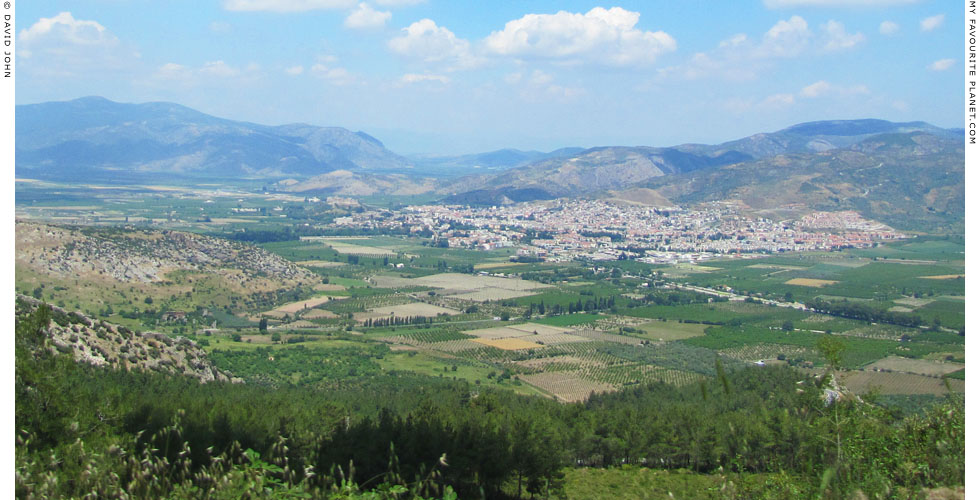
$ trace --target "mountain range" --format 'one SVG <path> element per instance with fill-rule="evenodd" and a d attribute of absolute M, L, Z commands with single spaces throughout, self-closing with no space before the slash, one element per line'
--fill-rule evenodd
<path fill-rule="evenodd" d="M 16 106 L 16 176 L 41 179 L 134 181 L 159 177 L 231 182 L 241 179 L 262 179 L 282 191 L 348 195 L 439 195 L 446 203 L 499 204 L 565 197 L 588 196 L 655 205 L 689 204 L 710 201 L 734 201 L 746 208 L 765 211 L 797 207 L 802 210 L 849 209 L 902 226 L 960 225 L 963 219 L 965 194 L 963 129 L 943 129 L 924 122 L 899 123 L 873 119 L 808 122 L 715 145 L 685 144 L 670 147 L 622 146 L 567 148 L 546 152 L 507 149 L 462 156 L 401 156 L 387 149 L 368 133 L 302 124 L 270 126 L 217 118 L 174 103 L 122 104 L 95 96 L 68 101 Z"/>

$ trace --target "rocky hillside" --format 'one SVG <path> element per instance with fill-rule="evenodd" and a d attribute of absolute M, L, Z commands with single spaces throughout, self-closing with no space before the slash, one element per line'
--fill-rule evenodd
<path fill-rule="evenodd" d="M 245 243 L 190 233 L 102 227 L 60 226 L 18 222 L 15 227 L 16 238 L 15 279 L 17 291 L 93 314 L 107 308 L 135 316 L 151 309 L 160 313 L 167 310 L 192 311 L 199 307 L 214 310 L 262 308 L 302 293 L 309 293 L 318 281 L 314 274 L 272 253 Z"/>
<path fill-rule="evenodd" d="M 147 283 L 165 281 L 170 273 L 183 270 L 218 274 L 246 289 L 263 289 L 271 281 L 281 284 L 312 283 L 314 275 L 277 255 L 244 243 L 177 231 L 150 231 L 107 228 L 55 226 L 20 221 L 16 225 L 16 263 L 42 274 L 66 277 L 96 275 L 125 283 L 138 282 Z"/>
<path fill-rule="evenodd" d="M 632 147 L 602 147 L 587 150 L 571 157 L 552 158 L 523 167 L 509 170 L 499 175 L 463 178 L 446 188 L 447 201 L 453 203 L 470 203 L 495 204 L 570 196 L 577 196 L 601 190 L 620 190 L 649 179 L 714 166 L 730 164 L 751 159 L 745 154 L 729 151 L 703 154 L 689 153 L 670 148 Z"/>
<path fill-rule="evenodd" d="M 472 176 L 457 180 L 442 190 L 449 202 L 491 204 L 593 194 L 600 191 L 621 191 L 657 178 L 659 182 L 670 183 L 692 172 L 791 154 L 810 154 L 851 147 L 876 136 L 917 133 L 931 136 L 948 143 L 962 137 L 962 131 L 941 128 L 922 122 L 897 123 L 881 120 L 837 120 L 802 123 L 776 132 L 758 134 L 717 145 L 687 144 L 664 148 L 642 147 L 606 147 L 594 148 L 570 155 L 550 158 L 498 174 Z"/>
<path fill-rule="evenodd" d="M 685 204 L 713 201 L 737 201 L 747 208 L 760 210 L 793 208 L 830 211 L 855 210 L 870 219 L 879 220 L 899 229 L 929 231 L 961 230 L 965 213 L 965 166 L 962 140 L 948 139 L 924 132 L 877 134 L 847 147 L 815 153 L 793 153 L 711 169 L 699 170 L 667 178 L 651 179 L 640 185 L 675 203 Z"/>
<path fill-rule="evenodd" d="M 52 305 L 52 320 L 46 331 L 52 349 L 73 355 L 76 361 L 118 369 L 162 372 L 193 377 L 203 382 L 231 380 L 230 376 L 214 367 L 200 348 L 192 341 L 184 337 L 172 338 L 160 333 L 147 332 L 139 334 L 125 327 L 90 318 L 80 312 L 70 312 Z M 16 314 L 18 319 L 33 313 L 42 302 L 23 295 L 17 295 Z"/>

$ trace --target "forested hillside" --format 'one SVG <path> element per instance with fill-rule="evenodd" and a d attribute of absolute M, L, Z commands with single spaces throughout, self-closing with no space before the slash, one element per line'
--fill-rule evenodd
<path fill-rule="evenodd" d="M 840 343 L 821 346 L 832 374 L 813 378 L 791 368 L 750 368 L 728 374 L 719 362 L 715 379 L 681 388 L 659 383 L 590 398 L 585 403 L 564 404 L 450 380 L 388 372 L 382 375 L 339 377 L 327 386 L 205 383 L 189 377 L 91 367 L 49 348 L 50 309 L 43 306 L 18 321 L 16 328 L 17 496 L 24 498 L 98 497 L 103 498 L 479 498 L 561 497 L 583 473 L 627 465 L 675 471 L 666 476 L 671 488 L 691 487 L 682 470 L 700 472 L 711 484 L 696 495 L 706 498 L 915 498 L 925 489 L 964 484 L 964 412 L 962 399 L 952 396 L 922 413 L 905 415 L 837 390 L 831 370 L 840 363 Z"/>

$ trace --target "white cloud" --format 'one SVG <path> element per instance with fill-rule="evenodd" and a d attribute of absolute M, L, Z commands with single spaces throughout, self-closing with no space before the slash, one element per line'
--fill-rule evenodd
<path fill-rule="evenodd" d="M 831 87 L 828 82 L 821 80 L 805 87 L 800 92 L 800 96 L 810 98 L 818 97 L 827 93 Z"/>
<path fill-rule="evenodd" d="M 92 20 L 75 19 L 70 12 L 62 12 L 50 18 L 42 18 L 18 34 L 18 53 L 22 70 L 39 76 L 63 78 L 83 73 L 87 74 L 102 72 L 129 72 L 136 65 L 140 56 L 136 51 L 124 44 L 99 22 Z"/>
<path fill-rule="evenodd" d="M 446 85 L 449 81 L 448 76 L 433 74 L 417 74 L 409 73 L 402 76 L 399 81 L 404 84 L 410 84 L 428 82 L 438 82 Z"/>
<path fill-rule="evenodd" d="M 530 77 L 529 80 L 532 84 L 539 85 L 543 85 L 551 83 L 554 79 L 553 75 L 544 72 L 540 70 L 535 70 Z"/>
<path fill-rule="evenodd" d="M 98 45 L 113 45 L 118 43 L 118 39 L 109 33 L 106 28 L 96 21 L 82 20 L 76 20 L 70 12 L 62 12 L 51 18 L 42 18 L 30 27 L 20 32 L 18 38 L 19 42 L 26 44 L 36 43 L 48 39 L 55 38 L 60 42 L 75 45 L 93 46 Z"/>
<path fill-rule="evenodd" d="M 193 72 L 186 66 L 175 63 L 166 63 L 159 67 L 153 76 L 158 79 L 169 80 L 186 80 L 192 77 Z"/>
<path fill-rule="evenodd" d="M 344 26 L 353 29 L 369 29 L 382 27 L 390 20 L 392 15 L 390 11 L 379 11 L 375 10 L 369 5 L 363 2 L 358 5 L 358 8 L 350 13 L 344 22 Z"/>
<path fill-rule="evenodd" d="M 427 63 L 447 63 L 454 69 L 466 68 L 478 65 L 480 61 L 471 51 L 469 42 L 464 39 L 457 38 L 453 32 L 446 28 L 438 26 L 432 19 L 422 19 L 402 29 L 403 35 L 389 40 L 388 47 L 394 52 L 400 55 L 420 60 Z"/>
<path fill-rule="evenodd" d="M 219 61 L 206 62 L 200 70 L 201 73 L 208 76 L 212 76 L 224 78 L 228 78 L 238 76 L 241 71 L 228 65 L 224 61 L 218 60 Z"/>
<path fill-rule="evenodd" d="M 764 107 L 779 107 L 788 106 L 794 104 L 795 100 L 794 96 L 791 94 L 782 93 L 778 94 L 774 94 L 769 96 L 762 101 L 760 105 Z"/>
<path fill-rule="evenodd" d="M 800 54 L 806 46 L 811 35 L 806 22 L 802 17 L 794 15 L 788 20 L 780 20 L 765 34 L 758 55 L 762 57 L 792 57 Z"/>
<path fill-rule="evenodd" d="M 897 23 L 887 20 L 882 22 L 879 26 L 879 33 L 883 35 L 890 35 L 894 34 L 898 32 L 900 27 Z"/>
<path fill-rule="evenodd" d="M 823 49 L 830 51 L 834 51 L 852 48 L 866 39 L 862 33 L 848 34 L 843 24 L 830 19 L 827 23 L 821 26 L 827 38 Z"/>
<path fill-rule="evenodd" d="M 941 26 L 944 20 L 945 16 L 944 14 L 940 14 L 923 19 L 920 23 L 920 27 L 922 31 L 932 31 Z"/>
<path fill-rule="evenodd" d="M 528 14 L 519 19 L 507 22 L 503 30 L 492 32 L 484 41 L 485 48 L 493 54 L 523 58 L 537 58 L 573 62 L 590 62 L 613 65 L 649 64 L 653 62 L 660 54 L 676 50 L 676 41 L 664 31 L 653 32 L 636 29 L 640 14 L 617 7 L 606 9 L 597 7 L 584 14 L 561 11 L 555 14 Z"/>
<path fill-rule="evenodd" d="M 764 3 L 769 8 L 815 7 L 835 7 L 868 6 L 887 6 L 902 5 L 915 3 L 919 0 L 765 0 Z"/>
<path fill-rule="evenodd" d="M 232 11 L 260 11 L 283 12 L 302 12 L 315 10 L 336 9 L 343 9 L 350 8 L 356 5 L 356 0 L 224 0 L 224 9 Z"/>
<path fill-rule="evenodd" d="M 943 71 L 948 69 L 952 67 L 956 61 L 953 59 L 948 59 L 944 59 L 938 60 L 929 65 L 928 68 L 933 71 Z"/>
<path fill-rule="evenodd" d="M 316 63 L 309 68 L 311 74 L 331 84 L 341 86 L 351 84 L 356 80 L 353 75 L 343 67 L 332 67 L 322 63 Z"/>
<path fill-rule="evenodd" d="M 285 69 L 285 73 L 289 75 L 294 76 L 301 75 L 304 71 L 304 67 L 301 65 L 297 65 Z"/>
<path fill-rule="evenodd" d="M 515 72 L 504 76 L 504 81 L 507 83 L 512 85 L 517 83 L 521 81 L 524 75 L 520 72 Z"/>
<path fill-rule="evenodd" d="M 237 80 L 254 79 L 261 75 L 261 67 L 255 63 L 250 63 L 242 67 L 234 67 L 221 60 L 205 62 L 202 66 L 195 68 L 171 62 L 161 65 L 151 76 L 151 80 L 177 82 L 189 87 L 193 86 L 219 82 L 225 83 L 230 80 Z"/>
<path fill-rule="evenodd" d="M 719 43 L 719 48 L 736 48 L 742 46 L 748 42 L 748 36 L 743 33 L 739 33 Z"/>
<path fill-rule="evenodd" d="M 834 94 L 840 96 L 865 95 L 870 93 L 869 89 L 864 85 L 857 85 L 848 87 L 835 85 L 824 80 L 820 80 L 803 88 L 799 93 L 800 97 L 809 98 L 815 98 L 824 96 L 830 94 Z"/>
<path fill-rule="evenodd" d="M 780 20 L 764 33 L 758 42 L 742 32 L 721 41 L 715 50 L 696 53 L 683 65 L 665 68 L 658 71 L 660 78 L 679 78 L 689 80 L 705 78 L 720 79 L 731 81 L 749 81 L 757 78 L 760 71 L 770 68 L 774 59 L 795 57 L 802 54 L 809 48 L 811 33 L 805 20 L 798 16 L 793 16 L 787 20 Z"/>
<path fill-rule="evenodd" d="M 399 7 L 412 6 L 428 2 L 425 0 L 375 0 L 379 5 L 393 7 Z"/>

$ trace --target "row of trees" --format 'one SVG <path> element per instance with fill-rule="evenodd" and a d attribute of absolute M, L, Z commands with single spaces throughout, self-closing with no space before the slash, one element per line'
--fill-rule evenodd
<path fill-rule="evenodd" d="M 911 327 L 918 327 L 923 324 L 922 318 L 916 314 L 892 311 L 863 302 L 849 301 L 826 301 L 815 297 L 805 303 L 806 307 L 817 312 L 865 321 L 887 323 Z"/>

